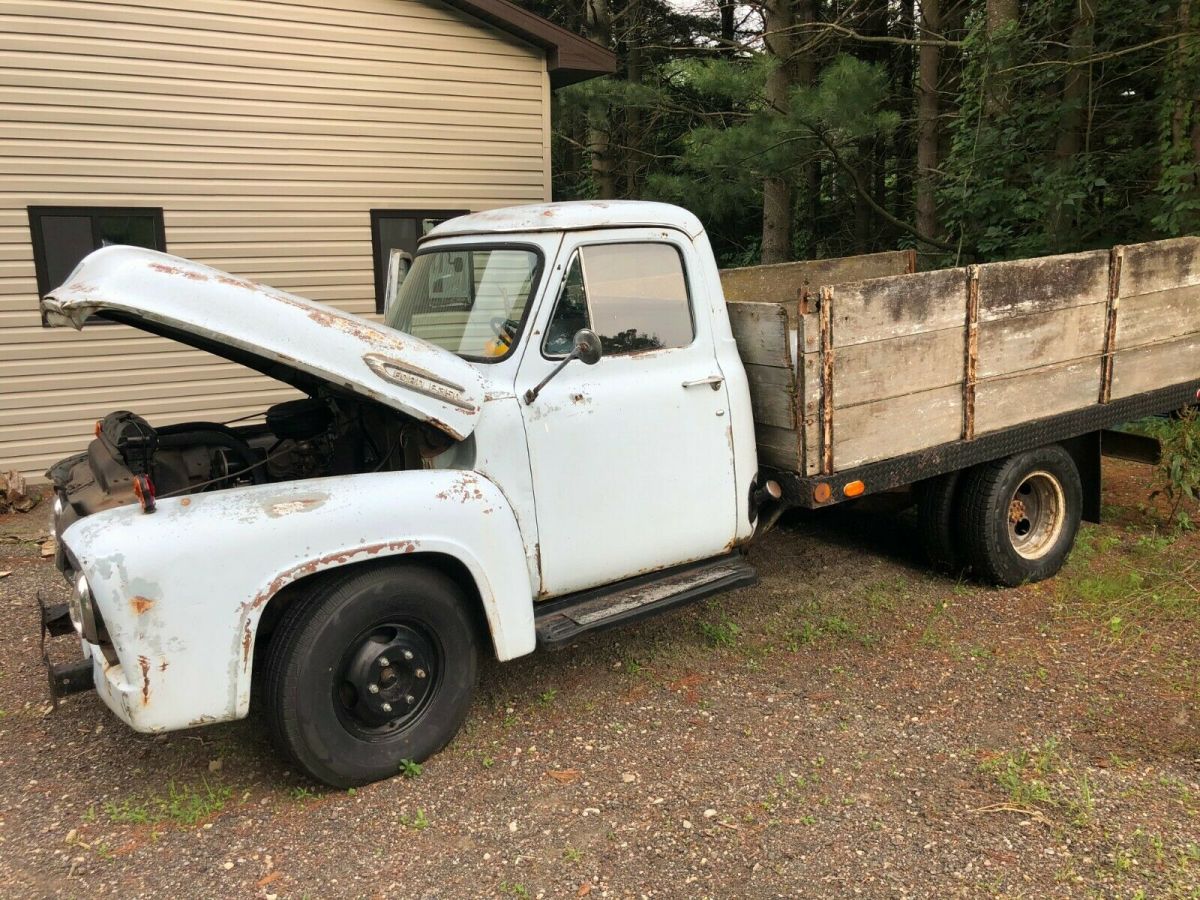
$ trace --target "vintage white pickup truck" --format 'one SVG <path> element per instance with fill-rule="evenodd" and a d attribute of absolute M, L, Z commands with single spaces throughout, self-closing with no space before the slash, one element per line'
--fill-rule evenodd
<path fill-rule="evenodd" d="M 50 667 L 55 696 L 93 687 L 116 715 L 138 731 L 157 732 L 237 719 L 260 705 L 278 745 L 312 778 L 341 787 L 386 777 L 444 747 L 467 715 L 481 652 L 507 660 L 755 580 L 743 548 L 788 506 L 818 507 L 915 484 L 921 533 L 937 562 L 971 566 L 980 578 L 1007 585 L 1053 576 L 1069 551 L 1081 518 L 1098 516 L 1100 432 L 1112 424 L 1185 406 L 1200 388 L 1200 241 L 1186 239 L 1069 256 L 915 274 L 906 252 L 720 273 L 699 220 L 680 208 L 645 202 L 547 204 L 467 215 L 441 224 L 420 244 L 381 324 L 168 255 L 125 246 L 96 250 L 41 304 L 49 324 L 83 327 L 96 315 L 233 359 L 299 390 L 296 397 L 243 424 L 199 422 L 155 427 L 130 411 L 104 417 L 88 450 L 52 468 L 58 562 L 73 591 L 65 610 L 43 605 L 43 628 L 82 637 L 83 661 Z"/>

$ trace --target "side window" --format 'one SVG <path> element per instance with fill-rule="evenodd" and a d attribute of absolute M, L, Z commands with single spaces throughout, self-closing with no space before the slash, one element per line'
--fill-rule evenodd
<path fill-rule="evenodd" d="M 160 250 L 166 250 L 162 208 L 50 207 L 32 207 L 28 210 L 38 292 L 40 297 L 63 283 L 82 259 L 94 250 L 113 244 L 125 244 Z"/>
<path fill-rule="evenodd" d="M 695 337 L 681 257 L 676 248 L 664 243 L 628 243 L 584 246 L 573 256 L 545 337 L 544 350 L 548 356 L 562 356 L 570 351 L 574 332 L 588 326 L 599 335 L 605 355 L 617 355 L 641 350 L 677 348 L 689 345 Z"/>

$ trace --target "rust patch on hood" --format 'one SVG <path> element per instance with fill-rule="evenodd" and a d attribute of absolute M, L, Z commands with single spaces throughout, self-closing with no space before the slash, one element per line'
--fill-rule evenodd
<path fill-rule="evenodd" d="M 143 705 L 147 705 L 149 701 L 150 685 L 149 679 L 150 661 L 146 656 L 139 656 L 138 660 L 142 675 L 142 685 L 141 692 Z"/>
<path fill-rule="evenodd" d="M 204 282 L 209 280 L 207 275 L 203 273 L 178 267 L 163 263 L 157 262 L 149 263 L 150 268 L 161 273 L 173 276 L 182 277 L 193 281 Z"/>
<path fill-rule="evenodd" d="M 130 601 L 131 607 L 136 615 L 142 615 L 154 607 L 155 601 L 143 596 L 134 596 Z"/>

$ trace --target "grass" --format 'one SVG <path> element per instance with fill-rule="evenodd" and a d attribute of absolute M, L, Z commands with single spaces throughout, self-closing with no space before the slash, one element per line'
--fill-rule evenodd
<path fill-rule="evenodd" d="M 716 622 L 700 621 L 699 626 L 702 635 L 709 646 L 715 648 L 736 646 L 737 642 L 742 630 L 738 625 L 727 618 Z"/>
<path fill-rule="evenodd" d="M 429 828 L 431 824 L 423 808 L 418 808 L 414 816 L 401 816 L 399 821 L 404 827 L 419 831 L 423 831 Z"/>
<path fill-rule="evenodd" d="M 232 789 L 224 786 L 213 786 L 203 779 L 198 785 L 178 785 L 173 781 L 168 784 L 166 795 L 150 794 L 104 803 L 104 811 L 113 824 L 152 825 L 170 823 L 182 826 L 195 825 L 221 811 L 232 794 Z"/>

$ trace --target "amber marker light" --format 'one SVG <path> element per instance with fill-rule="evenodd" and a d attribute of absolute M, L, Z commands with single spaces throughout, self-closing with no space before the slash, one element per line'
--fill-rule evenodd
<path fill-rule="evenodd" d="M 855 480 L 845 485 L 843 489 L 844 495 L 849 498 L 861 496 L 865 491 L 865 485 L 863 481 L 859 480 Z"/>

